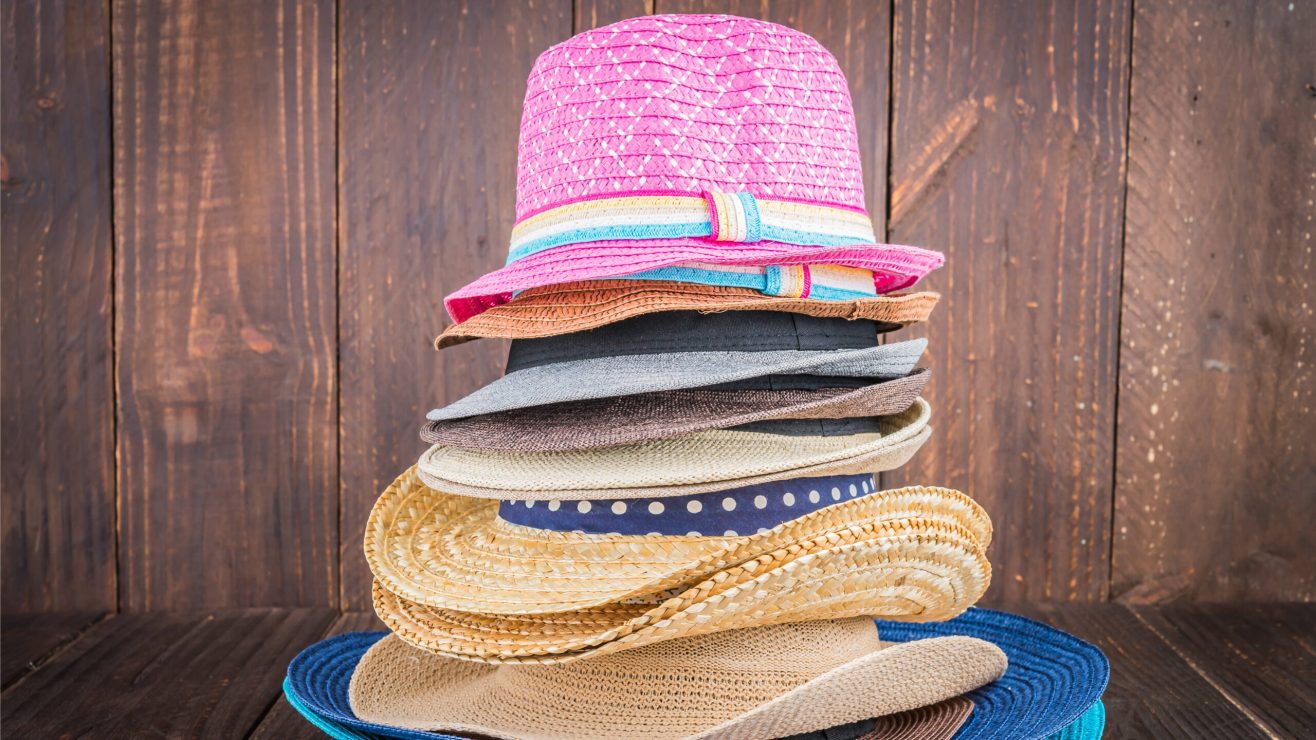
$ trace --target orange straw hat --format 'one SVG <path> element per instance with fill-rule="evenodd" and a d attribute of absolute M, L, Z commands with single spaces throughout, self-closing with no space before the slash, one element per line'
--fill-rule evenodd
<path fill-rule="evenodd" d="M 884 332 L 927 319 L 940 296 L 933 292 L 895 294 L 841 301 L 771 296 L 752 289 L 664 281 L 618 280 L 596 280 L 543 286 L 526 290 L 507 303 L 492 307 L 464 322 L 449 326 L 434 342 L 439 349 L 480 338 L 524 339 L 546 337 L 583 331 L 646 314 L 670 311 L 695 311 L 706 313 L 747 310 L 789 312 L 824 318 L 876 321 Z"/>

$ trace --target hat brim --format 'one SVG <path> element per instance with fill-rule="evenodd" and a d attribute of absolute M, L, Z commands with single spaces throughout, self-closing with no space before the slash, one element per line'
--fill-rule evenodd
<path fill-rule="evenodd" d="M 819 317 L 875 321 L 883 331 L 926 320 L 941 296 L 933 292 L 888 295 L 843 301 L 768 296 L 752 289 L 675 282 L 620 279 L 587 281 L 541 286 L 524 291 L 505 304 L 495 306 L 467 320 L 447 327 L 434 343 L 438 350 L 480 338 L 522 339 L 548 337 L 588 330 L 641 315 L 666 311 L 697 311 L 705 313 L 732 311 L 782 311 Z"/>
<path fill-rule="evenodd" d="M 937 636 L 960 635 L 980 638 L 998 645 L 1009 657 L 1009 668 L 1000 679 L 968 694 L 975 706 L 974 712 L 961 731 L 959 738 L 1045 738 L 1078 721 L 1097 704 L 1109 680 L 1109 662 L 1098 647 L 1038 621 L 1005 612 L 975 608 L 949 621 L 917 624 L 882 620 L 877 623 L 884 640 L 915 641 Z"/>
<path fill-rule="evenodd" d="M 447 296 L 443 302 L 453 321 L 462 322 L 495 306 L 507 303 L 515 293 L 545 285 L 614 278 L 689 262 L 729 265 L 770 265 L 827 264 L 862 268 L 874 271 L 874 282 L 878 292 L 884 294 L 910 287 L 925 275 L 944 264 L 942 253 L 911 246 L 864 243 L 837 246 L 809 247 L 764 241 L 751 244 L 719 242 L 706 238 L 687 238 L 607 241 L 582 243 L 538 252 L 486 274 Z"/>
<path fill-rule="evenodd" d="M 909 375 L 926 347 L 926 338 L 857 349 L 827 350 L 728 351 L 660 353 L 592 358 L 541 365 L 513 371 L 449 405 L 429 412 L 426 418 L 433 422 L 556 403 L 716 385 L 775 375 L 813 375 L 881 379 L 892 379 Z"/>
<path fill-rule="evenodd" d="M 950 740 L 967 720 L 973 709 L 973 703 L 961 695 L 928 706 L 876 718 L 875 727 L 859 740 Z"/>
<path fill-rule="evenodd" d="M 636 444 L 594 449 L 553 452 L 505 452 L 435 446 L 423 453 L 416 466 L 420 478 L 431 488 L 454 494 L 482 498 L 534 500 L 622 499 L 690 495 L 794 478 L 883 472 L 904 465 L 929 438 L 931 409 L 924 399 L 916 399 L 912 406 L 900 414 L 876 418 L 881 432 L 839 436 L 786 436 L 760 432 L 714 430 Z"/>
<path fill-rule="evenodd" d="M 376 579 L 373 592 L 375 611 L 389 628 L 415 647 L 461 659 L 494 663 L 562 663 L 671 639 L 722 630 L 782 623 L 874 615 L 892 619 L 922 621 L 947 619 L 964 611 L 981 597 L 991 579 L 985 544 L 965 528 L 932 522 L 907 521 L 865 526 L 801 541 L 720 571 L 677 592 L 569 612 L 523 615 L 472 613 L 425 606 L 391 593 Z"/>
<path fill-rule="evenodd" d="M 385 637 L 368 650 L 358 664 L 349 689 L 353 711 L 360 717 L 426 730 L 450 731 L 506 738 L 632 737 L 637 736 L 759 740 L 814 731 L 938 703 L 996 678 L 1005 668 L 1005 657 L 994 645 L 971 638 L 953 638 L 880 646 L 751 708 L 724 709 L 726 719 L 710 726 L 683 714 L 664 731 L 660 721 L 620 709 L 606 685 L 584 696 L 572 696 L 570 706 L 559 705 L 537 687 L 551 680 L 545 669 L 465 665 L 447 658 L 420 653 L 394 637 Z M 633 686 L 644 682 L 641 656 L 634 656 L 629 670 L 621 668 L 616 678 Z M 667 703 L 660 692 L 642 703 L 649 706 Z M 679 716 L 682 708 L 672 707 L 660 713 Z M 535 702 L 542 711 L 526 712 L 525 707 Z M 703 700 L 717 702 L 721 697 L 709 696 Z"/>
<path fill-rule="evenodd" d="M 503 614 L 540 614 L 592 608 L 693 584 L 766 553 L 821 537 L 838 538 L 869 525 L 875 533 L 881 525 L 894 522 L 947 525 L 965 530 L 985 549 L 991 541 L 991 522 L 979 504 L 955 490 L 927 487 L 909 487 L 846 499 L 758 533 L 745 536 L 708 536 L 622 535 L 548 531 L 510 523 L 498 517 L 499 502 L 441 493 L 421 483 L 412 469 L 403 473 L 376 501 L 366 526 L 365 555 L 371 570 L 386 590 L 417 604 L 463 612 Z"/>
<path fill-rule="evenodd" d="M 431 444 L 482 450 L 516 452 L 550 452 L 626 445 L 771 420 L 792 419 L 832 419 L 894 415 L 909 410 L 928 381 L 929 371 L 917 368 L 910 375 L 857 388 L 823 388 L 816 390 L 676 390 L 545 405 L 447 421 L 431 421 L 422 429 L 421 438 Z"/>
<path fill-rule="evenodd" d="M 971 711 L 972 704 L 958 695 L 1005 668 L 1003 658 L 987 644 L 974 641 L 944 640 L 927 644 L 885 645 L 883 649 L 859 658 L 727 723 L 723 730 L 733 737 L 750 732 L 762 738 L 769 727 L 783 727 L 783 733 L 813 731 L 857 720 L 841 720 L 829 724 L 828 712 L 819 713 L 808 701 L 828 700 L 843 687 L 850 692 L 843 705 L 829 712 L 845 718 L 857 712 L 867 718 L 878 715 L 877 727 L 867 737 L 907 740 L 944 740 L 951 737 Z M 304 650 L 291 662 L 283 689 L 292 707 L 329 735 L 355 740 L 388 737 L 410 740 L 458 740 L 455 736 L 438 731 L 413 729 L 360 719 L 351 705 L 351 680 L 366 653 L 389 633 L 347 633 L 318 642 Z M 894 701 L 880 693 L 902 670 L 911 665 L 921 674 L 933 670 L 945 677 L 928 688 L 925 705 L 883 714 L 884 708 L 909 705 L 907 697 Z M 435 656 L 421 655 L 416 658 L 441 665 L 451 663 L 452 670 L 469 673 L 471 665 Z M 936 702 L 937 694 L 949 694 L 948 698 Z M 479 727 L 476 731 L 486 735 L 490 728 Z M 966 671 L 968 663 L 976 663 L 979 667 Z M 805 721 L 791 714 L 808 716 Z M 497 695 L 484 700 L 497 701 Z"/>

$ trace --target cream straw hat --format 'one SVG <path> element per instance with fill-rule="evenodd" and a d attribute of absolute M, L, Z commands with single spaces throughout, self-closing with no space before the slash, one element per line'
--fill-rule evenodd
<path fill-rule="evenodd" d="M 912 621 L 945 620 L 961 613 L 981 597 L 991 579 L 984 543 L 966 528 L 920 519 L 908 519 L 850 528 L 804 539 L 716 572 L 695 585 L 590 609 L 545 614 L 505 615 L 457 611 L 425 606 L 392 593 L 377 580 L 374 592 L 375 610 L 390 630 L 412 645 L 451 657 L 484 662 L 567 662 L 681 637 L 729 629 L 865 615 Z"/>
<path fill-rule="evenodd" d="M 930 435 L 930 406 L 920 398 L 904 413 L 876 418 L 881 432 L 840 436 L 789 436 L 766 433 L 720 430 L 694 433 L 650 442 L 596 449 L 532 453 L 465 449 L 436 445 L 423 454 L 416 467 L 420 477 L 429 487 L 448 493 L 483 498 L 541 500 L 614 499 L 682 495 L 733 488 L 760 482 L 843 473 L 870 473 L 893 469 L 907 462 Z"/>
<path fill-rule="evenodd" d="M 1006 668 L 1006 656 L 989 642 L 965 637 L 950 637 L 888 645 L 881 643 L 872 619 L 861 618 L 788 624 L 721 632 L 667 642 L 564 666 L 490 666 L 457 661 L 419 651 L 394 636 L 384 637 L 367 650 L 352 675 L 349 691 L 352 712 L 363 721 L 404 728 L 519 739 L 614 738 L 769 738 L 813 731 L 921 707 L 954 697 L 995 680 Z"/>
<path fill-rule="evenodd" d="M 691 585 L 759 556 L 815 538 L 836 536 L 867 526 L 914 522 L 966 530 L 984 549 L 991 543 L 991 522 L 980 506 L 963 494 L 945 488 L 911 487 L 845 498 L 842 491 L 833 489 L 843 500 L 833 504 L 827 492 L 809 491 L 816 479 L 793 481 L 770 502 L 780 509 L 782 497 L 791 503 L 789 511 L 808 509 L 810 493 L 824 505 L 765 530 L 740 536 L 629 535 L 541 529 L 509 522 L 500 513 L 500 502 L 446 494 L 429 489 L 409 469 L 384 491 L 373 508 L 366 528 L 365 553 L 369 566 L 384 588 L 419 605 L 490 614 L 541 614 L 597 607 Z M 737 497 L 742 509 L 769 505 L 762 495 Z M 695 521 L 706 521 L 719 502 L 715 499 L 689 508 L 701 510 Z M 658 519 L 646 506 L 633 515 L 644 520 Z M 602 510 L 603 527 L 618 515 Z"/>

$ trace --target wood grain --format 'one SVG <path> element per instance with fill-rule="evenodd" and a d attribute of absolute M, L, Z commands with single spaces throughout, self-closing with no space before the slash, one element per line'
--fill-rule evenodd
<path fill-rule="evenodd" d="M 0 172 L 0 324 L 5 348 L 0 355 L 0 450 L 0 554 L 5 570 L 0 600 L 4 612 L 105 611 L 115 608 L 115 496 L 111 316 L 111 212 L 109 98 L 106 41 L 108 18 L 103 3 L 45 1 L 3 3 L 2 113 L 4 136 Z"/>
<path fill-rule="evenodd" d="M 336 511 L 333 76 L 334 5 L 326 1 L 163 2 L 124 0 L 114 5 L 114 96 L 119 479 L 123 552 L 121 602 L 129 610 L 233 606 L 330 604 L 336 597 Z"/>
<path fill-rule="evenodd" d="M 1271 737 L 1316 737 L 1316 606 L 1308 604 L 1274 605 L 1177 605 L 1159 609 L 1137 608 L 1138 618 L 1184 656 L 1196 672 L 1210 677 L 1218 689 L 1229 697 L 1230 703 L 1267 730 Z"/>
<path fill-rule="evenodd" d="M 1263 738 L 1267 736 L 1248 715 L 1223 697 L 1212 683 L 1214 677 L 1200 673 L 1127 608 L 1112 604 L 1040 604 L 1012 607 L 1012 610 L 1045 622 L 1091 642 L 1101 648 L 1111 662 L 1110 682 L 1103 698 L 1107 711 L 1106 737 L 1115 738 Z"/>
<path fill-rule="evenodd" d="M 88 612 L 59 612 L 55 613 L 4 614 L 2 636 L 3 650 L 0 654 L 0 685 L 6 688 L 23 676 L 38 668 L 94 624 L 107 615 L 102 613 Z"/>
<path fill-rule="evenodd" d="M 932 439 L 905 468 L 883 476 L 884 485 L 933 484 L 960 488 L 979 500 L 991 515 L 998 533 L 990 555 L 995 571 L 988 601 L 1100 601 L 1107 593 L 1115 384 L 1130 10 L 1127 0 L 1041 6 L 1026 2 L 987 3 L 922 0 L 895 4 L 889 239 L 944 250 L 948 263 L 924 282 L 945 296 L 926 326 L 899 336 L 925 333 L 931 339 L 925 362 L 935 372 L 926 394 L 934 410 Z"/>
<path fill-rule="evenodd" d="M 325 736 L 291 707 L 281 693 L 278 699 L 250 736 L 249 740 L 294 740 L 300 738 L 307 740 L 320 740 Z M 320 639 L 347 632 L 383 631 L 387 629 L 373 612 L 349 612 L 341 614 Z"/>
<path fill-rule="evenodd" d="M 118 615 L 101 622 L 40 669 L 3 693 L 3 720 L 7 737 L 165 737 L 238 738 L 252 730 L 275 699 L 291 657 L 323 633 L 336 617 L 330 609 L 258 609 L 214 613 L 134 614 Z"/>
<path fill-rule="evenodd" d="M 538 53 L 571 35 L 571 2 L 542 3 L 530 7 L 510 2 L 396 2 L 343 5 L 339 45 L 340 115 L 341 370 L 344 384 L 340 422 L 342 446 L 341 533 L 342 603 L 350 609 L 368 609 L 370 576 L 360 547 L 367 515 L 379 493 L 424 451 L 418 436 L 425 412 L 463 396 L 501 375 L 506 343 L 485 340 L 434 353 L 431 342 L 447 322 L 442 297 L 503 263 L 514 217 L 516 144 L 525 80 Z"/>
<path fill-rule="evenodd" d="M 1134 27 L 1134 63 L 1123 311 L 1112 592 L 1126 602 L 1316 599 L 1316 423 L 1315 320 L 1313 241 L 1316 191 L 1316 46 L 1310 42 L 1316 11 L 1314 4 L 1234 2 L 1184 2 L 1141 5 Z"/>
<path fill-rule="evenodd" d="M 655 13 L 724 13 L 779 23 L 812 36 L 834 55 L 847 79 L 853 101 L 864 179 L 865 198 L 876 233 L 881 234 L 885 228 L 885 220 L 889 86 L 888 63 L 890 51 L 890 9 L 887 3 L 877 3 L 860 0 L 837 0 L 821 3 L 797 0 L 655 0 Z"/>
<path fill-rule="evenodd" d="M 653 14 L 655 0 L 574 0 L 573 20 L 574 24 L 574 34 L 629 18 Z"/>

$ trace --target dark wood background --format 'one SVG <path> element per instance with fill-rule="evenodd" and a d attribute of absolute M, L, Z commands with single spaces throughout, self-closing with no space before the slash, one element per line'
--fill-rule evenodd
<path fill-rule="evenodd" d="M 1075 3 L 941 1 L 725 2 L 542 0 L 532 2 L 3 0 L 3 611 L 8 614 L 273 606 L 368 607 L 368 573 L 359 549 L 364 520 L 377 493 L 423 449 L 415 433 L 423 413 L 498 376 L 505 346 L 486 341 L 435 354 L 429 342 L 444 323 L 442 296 L 502 262 L 513 216 L 515 144 L 525 77 L 538 53 L 575 32 L 645 12 L 718 11 L 771 19 L 811 33 L 838 56 L 855 96 L 871 214 L 890 240 L 944 249 L 949 263 L 925 283 L 945 296 L 927 327 L 936 434 L 911 465 L 884 480 L 960 486 L 985 504 L 997 525 L 991 602 L 1120 600 L 1127 603 L 1316 599 L 1316 441 L 1312 231 L 1316 229 L 1316 2 L 1091 0 Z"/>

